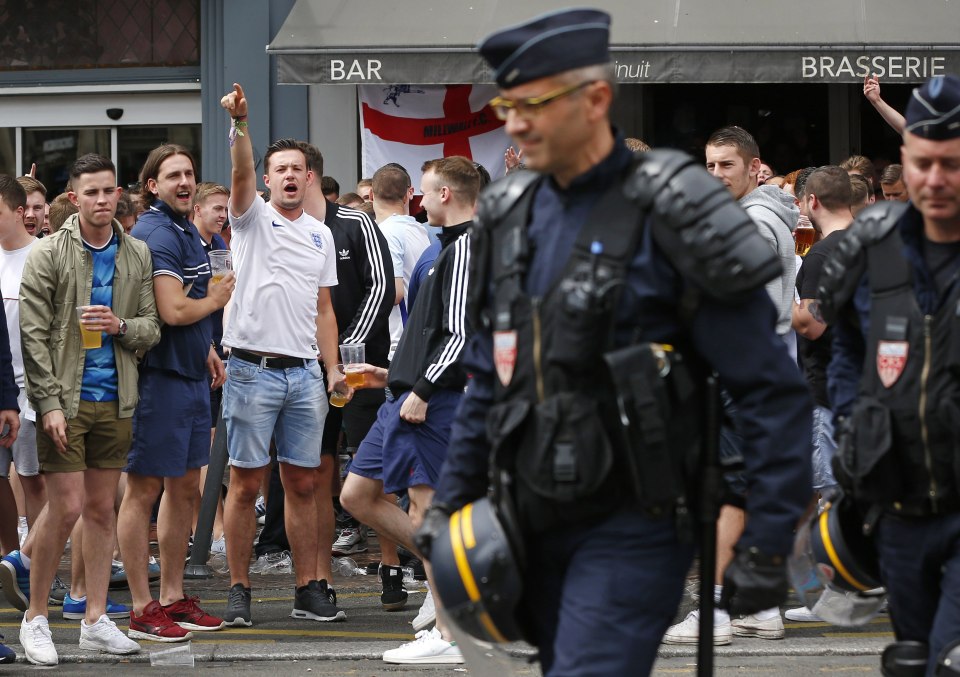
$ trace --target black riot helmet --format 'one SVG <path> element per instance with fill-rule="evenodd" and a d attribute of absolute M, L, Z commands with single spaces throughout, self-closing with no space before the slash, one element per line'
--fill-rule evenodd
<path fill-rule="evenodd" d="M 827 505 L 822 512 L 798 530 L 793 551 L 788 561 L 788 568 L 794 588 L 806 606 L 826 621 L 843 626 L 862 625 L 878 613 L 886 596 L 880 580 L 879 563 L 872 537 L 866 533 L 861 513 L 853 501 L 842 496 Z"/>
<path fill-rule="evenodd" d="M 464 507 L 451 515 L 448 528 L 433 541 L 430 556 L 437 592 L 445 610 L 462 629 L 475 638 L 492 642 L 507 642 L 521 639 L 522 635 L 515 620 L 515 613 L 522 589 L 520 564 L 522 555 L 517 542 L 508 532 L 513 533 L 513 523 L 505 510 L 498 511 L 489 498 L 483 498 Z"/>

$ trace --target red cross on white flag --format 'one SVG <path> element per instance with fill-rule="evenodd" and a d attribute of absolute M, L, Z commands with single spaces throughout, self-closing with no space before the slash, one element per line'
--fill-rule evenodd
<path fill-rule="evenodd" d="M 503 122 L 497 119 L 486 103 L 498 93 L 496 87 L 491 85 L 420 86 L 416 85 L 363 85 L 359 87 L 360 103 L 363 177 L 371 177 L 377 169 L 390 162 L 400 163 L 410 174 L 415 190 L 419 194 L 420 168 L 426 160 L 455 155 L 463 155 L 483 165 L 494 179 L 504 175 L 504 153 L 510 144 Z"/>

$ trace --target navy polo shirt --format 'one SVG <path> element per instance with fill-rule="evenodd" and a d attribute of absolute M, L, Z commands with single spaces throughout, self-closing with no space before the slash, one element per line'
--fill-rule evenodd
<path fill-rule="evenodd" d="M 181 281 L 188 298 L 201 299 L 206 297 L 208 281 L 211 277 L 209 264 L 200 235 L 193 224 L 184 217 L 177 215 L 163 201 L 157 200 L 140 216 L 131 232 L 132 236 L 146 243 L 152 254 L 154 276 L 169 275 Z M 195 323 L 181 326 L 162 325 L 160 342 L 147 353 L 144 359 L 144 366 L 171 371 L 191 380 L 206 380 L 208 376 L 206 364 L 212 339 L 213 325 L 211 317 L 207 316 Z"/>

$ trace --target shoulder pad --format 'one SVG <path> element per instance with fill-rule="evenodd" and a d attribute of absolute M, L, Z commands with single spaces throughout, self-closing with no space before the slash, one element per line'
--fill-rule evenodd
<path fill-rule="evenodd" d="M 823 264 L 817 290 L 817 299 L 820 315 L 827 324 L 834 323 L 838 312 L 853 296 L 866 270 L 866 249 L 886 238 L 895 228 L 897 222 L 907 208 L 906 203 L 895 201 L 882 201 L 862 210 L 851 225 L 833 253 Z"/>
<path fill-rule="evenodd" d="M 530 187 L 536 184 L 542 176 L 538 173 L 525 170 L 520 170 L 511 173 L 487 186 L 480 194 L 477 204 L 477 215 L 476 222 L 483 227 L 489 227 L 498 222 L 508 213 Z"/>
<path fill-rule="evenodd" d="M 724 301 L 734 301 L 782 274 L 779 256 L 761 236 L 756 225 L 729 193 L 727 189 L 690 156 L 682 152 L 669 150 L 653 150 L 644 153 L 641 160 L 625 182 L 624 192 L 649 213 L 656 242 L 682 275 L 708 296 Z"/>

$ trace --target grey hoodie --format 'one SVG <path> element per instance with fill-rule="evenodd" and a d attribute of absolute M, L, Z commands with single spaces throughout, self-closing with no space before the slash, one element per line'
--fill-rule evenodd
<path fill-rule="evenodd" d="M 776 331 L 781 337 L 790 332 L 796 273 L 795 247 L 792 232 L 796 227 L 799 216 L 799 210 L 792 195 L 773 185 L 763 185 L 750 192 L 738 201 L 757 225 L 761 234 L 779 254 L 783 269 L 782 275 L 767 284 L 766 289 L 778 311 L 778 317 Z"/>

